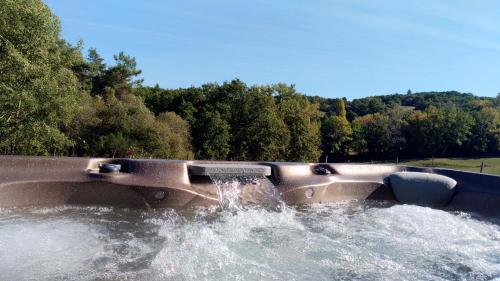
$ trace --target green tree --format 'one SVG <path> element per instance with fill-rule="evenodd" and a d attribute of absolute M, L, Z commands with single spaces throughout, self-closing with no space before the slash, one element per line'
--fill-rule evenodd
<path fill-rule="evenodd" d="M 173 112 L 165 112 L 160 114 L 157 118 L 158 122 L 166 128 L 171 136 L 170 141 L 171 145 L 171 149 L 175 158 L 182 159 L 192 159 L 194 156 L 192 152 L 191 139 L 190 131 L 190 127 L 189 123 L 181 118 L 180 116 Z"/>
<path fill-rule="evenodd" d="M 77 145 L 75 151 L 78 155 L 96 155 L 114 157 L 147 157 L 188 159 L 193 157 L 190 144 L 189 125 L 174 113 L 170 112 L 163 113 L 156 117 L 145 105 L 141 96 L 135 95 L 135 91 L 140 87 L 140 81 L 135 77 L 142 72 L 137 68 L 135 59 L 122 53 L 115 57 L 115 65 L 106 66 L 96 51 L 91 49 L 89 55 L 85 72 L 82 76 L 87 76 L 92 84 L 93 97 L 88 98 L 85 105 L 92 109 L 92 118 L 82 115 L 76 124 L 78 129 L 69 130 L 71 136 L 75 135 Z"/>
<path fill-rule="evenodd" d="M 338 110 L 338 116 L 345 119 L 347 118 L 347 114 L 346 107 L 344 99 L 338 99 L 337 102 L 337 106 L 336 106 Z"/>
<path fill-rule="evenodd" d="M 130 156 L 134 153 L 132 144 L 129 138 L 125 137 L 121 131 L 117 133 L 111 133 L 107 135 L 101 136 L 97 145 L 98 149 L 101 151 L 101 155 L 105 155 L 111 157 L 125 157 Z"/>
<path fill-rule="evenodd" d="M 59 36 L 60 30 L 59 21 L 42 1 L 34 0 L 19 1 L 9 0 L 4 0 L 0 6 L 0 152 L 7 154 L 28 154 L 33 155 L 66 154 L 75 143 L 65 135 L 64 130 L 74 119 L 79 100 L 83 95 L 78 79 L 71 69 L 82 62 L 79 46 L 73 47 L 64 42 Z"/>
<path fill-rule="evenodd" d="M 398 156 L 402 154 L 407 147 L 407 141 L 403 131 L 408 124 L 408 120 L 411 116 L 412 110 L 411 108 L 401 106 L 396 103 L 390 107 L 385 109 L 382 114 L 386 116 L 389 120 L 389 124 L 388 125 L 391 137 L 391 148 L 392 146 L 390 157 Z"/>
<path fill-rule="evenodd" d="M 428 134 L 430 129 L 427 114 L 421 111 L 416 110 L 409 116 L 407 125 L 403 129 L 408 146 L 408 151 L 410 155 L 421 156 L 429 156 L 433 154 L 427 151 L 429 144 Z"/>
<path fill-rule="evenodd" d="M 272 87 L 260 86 L 254 86 L 244 95 L 241 107 L 239 128 L 236 132 L 235 139 L 235 159 L 240 160 L 269 161 L 279 161 L 285 159 L 288 145 L 290 138 L 290 133 L 278 112 L 278 108 L 274 100 Z"/>
<path fill-rule="evenodd" d="M 86 90 L 94 94 L 99 94 L 103 92 L 106 86 L 106 82 L 104 78 L 107 68 L 106 64 L 104 63 L 104 59 L 100 56 L 95 48 L 92 48 L 88 50 L 87 63 L 81 68 L 81 72 L 80 79 L 86 86 Z"/>
<path fill-rule="evenodd" d="M 274 85 L 274 90 L 277 94 L 278 108 L 290 133 L 290 142 L 288 146 L 287 157 L 287 161 L 299 161 L 316 162 L 321 154 L 320 145 L 321 145 L 320 122 L 322 114 L 319 110 L 319 104 L 313 104 L 304 96 L 296 92 L 295 87 L 282 84 Z"/>
<path fill-rule="evenodd" d="M 354 146 L 358 152 L 364 152 L 369 154 L 372 156 L 383 159 L 393 155 L 394 151 L 390 126 L 390 118 L 379 113 L 374 114 L 369 114 L 356 118 L 353 122 L 353 126 Z"/>
<path fill-rule="evenodd" d="M 103 96 L 103 102 L 97 105 L 96 115 L 100 121 L 86 130 L 89 134 L 85 136 L 85 143 L 89 144 L 89 154 L 113 157 L 149 157 L 174 159 L 188 159 L 192 157 L 189 135 L 189 125 L 174 113 L 164 113 L 157 117 L 149 111 L 139 97 L 129 94 L 117 97 L 114 90 L 109 88 Z"/>
<path fill-rule="evenodd" d="M 468 145 L 470 149 L 474 152 L 487 152 L 494 153 L 499 150 L 500 134 L 500 113 L 498 109 L 486 107 L 477 112 L 473 112 L 472 116 L 474 120 L 473 124 L 471 128 L 471 133 L 468 141 Z"/>
<path fill-rule="evenodd" d="M 430 106 L 422 113 L 414 113 L 410 119 L 408 125 L 409 129 L 407 130 L 408 134 L 407 138 L 412 147 L 415 147 L 419 153 L 424 153 L 428 155 L 435 155 L 444 156 L 450 147 L 458 147 L 463 145 L 468 139 L 471 133 L 471 128 L 473 124 L 473 119 L 470 114 L 452 105 L 448 105 L 438 109 L 434 106 Z"/>
<path fill-rule="evenodd" d="M 325 156 L 330 154 L 343 156 L 348 153 L 349 146 L 352 140 L 352 136 L 353 132 L 351 126 L 349 122 L 345 117 L 335 115 L 325 119 L 322 126 L 322 131 L 323 149 Z"/>
<path fill-rule="evenodd" d="M 225 160 L 230 151 L 230 141 L 231 137 L 230 132 L 230 126 L 227 121 L 225 121 L 217 111 L 213 112 L 205 111 L 200 116 L 198 124 L 195 125 L 195 129 L 198 133 L 193 140 L 195 147 L 197 147 L 196 156 L 197 159 L 217 160 Z"/>
<path fill-rule="evenodd" d="M 123 91 L 142 84 L 143 80 L 135 78 L 140 74 L 141 74 L 141 70 L 137 69 L 137 64 L 135 58 L 125 54 L 124 52 L 120 52 L 119 54 L 114 56 L 115 64 L 107 69 L 104 73 L 104 83 L 106 87 L 113 87 L 114 89 Z"/>

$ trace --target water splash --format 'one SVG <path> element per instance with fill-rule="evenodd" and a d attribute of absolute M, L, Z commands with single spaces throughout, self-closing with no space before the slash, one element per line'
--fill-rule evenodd
<path fill-rule="evenodd" d="M 179 210 L 166 209 L 148 210 L 84 207 L 0 210 L 0 280 L 226 280 L 490 280 L 500 277 L 500 224 L 464 213 L 452 213 L 423 207 L 376 202 L 349 201 L 340 203 L 285 208 L 281 213 L 247 206 L 245 211 L 220 212 L 213 207 Z"/>
<path fill-rule="evenodd" d="M 212 181 L 217 189 L 220 204 L 222 209 L 235 211 L 244 210 L 244 206 L 253 205 L 261 206 L 267 209 L 276 210 L 283 210 L 284 204 L 277 189 L 268 179 L 263 176 L 244 176 L 222 175 L 211 175 L 210 177 Z"/>
<path fill-rule="evenodd" d="M 280 212 L 245 206 L 247 210 L 235 212 L 219 212 L 212 207 L 183 210 L 144 210 L 111 208 L 77 207 L 0 210 L 0 280 L 246 280 L 494 280 L 500 276 L 500 224 L 463 213 L 452 213 L 418 206 L 389 204 L 382 202 L 350 202 L 287 208 Z"/>

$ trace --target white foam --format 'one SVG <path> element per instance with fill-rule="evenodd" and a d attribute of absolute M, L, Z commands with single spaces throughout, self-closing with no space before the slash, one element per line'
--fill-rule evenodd
<path fill-rule="evenodd" d="M 1 210 L 0 217 L 0 280 L 57 280 L 63 279 L 86 280 L 104 279 L 123 280 L 341 280 L 349 279 L 388 280 L 486 280 L 500 277 L 500 225 L 489 222 L 477 220 L 467 214 L 455 214 L 423 207 L 375 203 L 367 204 L 356 201 L 294 209 L 287 207 L 281 212 L 273 212 L 258 207 L 236 212 L 222 212 L 213 207 L 180 212 L 171 210 L 144 211 L 112 209 L 80 208 L 44 209 L 40 211 Z"/>

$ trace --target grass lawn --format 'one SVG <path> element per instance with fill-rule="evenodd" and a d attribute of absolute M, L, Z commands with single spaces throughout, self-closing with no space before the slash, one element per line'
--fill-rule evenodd
<path fill-rule="evenodd" d="M 427 167 L 438 167 L 475 172 L 479 172 L 480 170 L 481 163 L 484 162 L 483 174 L 484 173 L 500 175 L 500 158 L 476 158 L 472 159 L 458 158 L 434 158 L 433 165 L 431 159 L 417 160 L 403 161 L 399 163 L 402 165 L 414 166 Z"/>

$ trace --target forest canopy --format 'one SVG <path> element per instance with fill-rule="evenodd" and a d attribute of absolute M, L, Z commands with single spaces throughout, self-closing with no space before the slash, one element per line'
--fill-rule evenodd
<path fill-rule="evenodd" d="M 379 159 L 461 155 L 498 155 L 500 147 L 500 98 L 477 97 L 470 93 L 448 92 L 436 92 L 396 94 L 370 97 L 349 101 L 344 98 L 325 98 L 306 95 L 297 91 L 294 85 L 279 83 L 268 85 L 248 85 L 238 79 L 221 83 L 209 83 L 196 87 L 173 89 L 145 86 L 139 76 L 141 72 L 134 57 L 119 51 L 111 63 L 105 62 L 96 49 L 84 51 L 82 42 L 72 45 L 60 37 L 60 21 L 41 0 L 4 0 L 0 8 L 0 154 L 123 157 L 150 157 L 172 159 L 189 159 L 318 162 L 327 158 L 331 161 L 343 161 L 351 159 Z"/>

